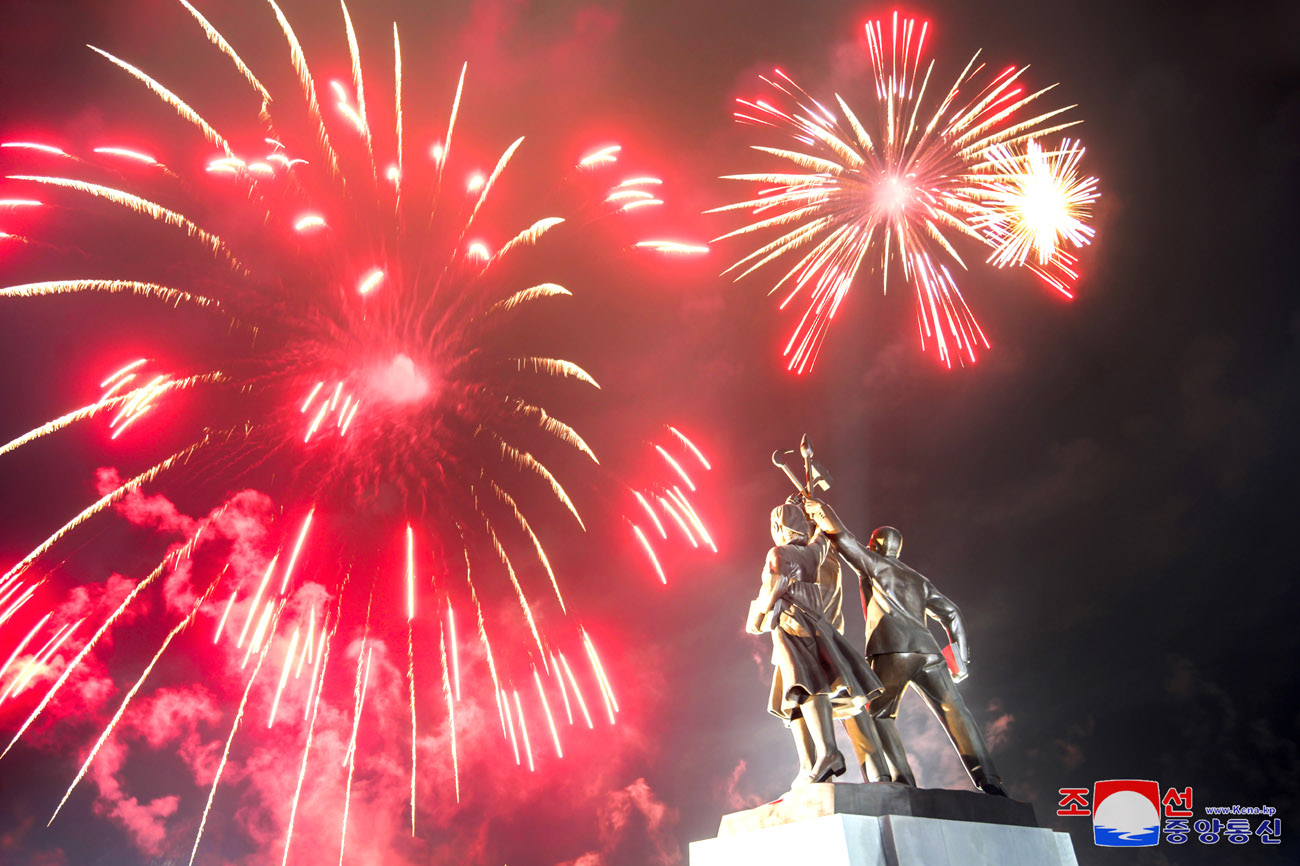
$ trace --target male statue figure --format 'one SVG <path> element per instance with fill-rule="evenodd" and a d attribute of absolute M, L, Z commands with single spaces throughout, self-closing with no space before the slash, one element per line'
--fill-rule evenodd
<path fill-rule="evenodd" d="M 970 662 L 965 627 L 957 607 L 926 578 L 900 561 L 902 534 L 890 525 L 876 529 L 866 547 L 849 531 L 830 507 L 811 497 L 804 503 L 808 515 L 833 543 L 837 551 L 859 575 L 868 635 L 865 653 L 885 691 L 871 701 L 871 712 L 895 781 L 916 785 L 895 721 L 903 693 L 909 684 L 917 690 L 945 729 L 975 786 L 989 794 L 1006 795 L 986 744 L 952 678 L 942 652 L 926 624 L 927 615 L 936 619 L 946 628 L 962 667 Z"/>
<path fill-rule="evenodd" d="M 868 664 L 826 618 L 818 575 L 830 552 L 830 544 L 822 534 L 813 532 L 800 506 L 789 501 L 772 512 L 772 534 L 775 546 L 768 552 L 761 591 L 750 607 L 747 630 L 756 635 L 766 631 L 772 633 L 774 676 L 768 711 L 790 725 L 801 756 L 801 771 L 791 788 L 827 780 L 846 771 L 844 758 L 835 745 L 833 717 L 858 713 L 882 687 Z"/>

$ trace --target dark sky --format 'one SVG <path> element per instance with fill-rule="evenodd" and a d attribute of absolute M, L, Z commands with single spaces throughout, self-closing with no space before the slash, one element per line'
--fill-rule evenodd
<path fill-rule="evenodd" d="M 460 810 L 442 784 L 428 791 L 420 840 L 402 838 L 401 792 L 371 796 L 362 818 L 376 863 L 638 864 L 683 862 L 687 842 L 714 835 L 721 814 L 778 796 L 795 770 L 787 733 L 764 712 L 770 670 L 765 643 L 741 628 L 768 542 L 767 513 L 787 492 L 767 455 L 809 433 L 837 480 L 828 500 L 861 533 L 883 522 L 903 529 L 905 559 L 932 579 L 965 612 L 975 664 L 963 691 L 985 729 L 996 731 L 998 763 L 1013 795 L 1032 802 L 1042 823 L 1073 832 L 1081 865 L 1292 862 L 1300 777 L 1295 517 L 1300 316 L 1293 259 L 1300 103 L 1295 4 L 1050 4 L 996 0 L 907 7 L 931 20 L 940 77 L 953 76 L 977 47 L 995 64 L 1029 63 L 1034 83 L 1060 82 L 1058 100 L 1079 105 L 1088 171 L 1102 179 L 1096 241 L 1084 254 L 1077 300 L 1063 304 L 1026 276 L 973 266 L 962 287 L 994 345 L 976 367 L 949 371 L 917 349 L 909 300 L 866 276 L 849 295 L 816 372 L 797 380 L 784 372 L 778 350 L 792 321 L 766 297 L 763 277 L 734 284 L 716 275 L 744 247 L 719 243 L 705 260 L 677 263 L 570 249 L 565 282 L 582 296 L 562 326 L 568 350 L 606 386 L 586 425 L 610 442 L 668 420 L 692 431 L 716 463 L 699 496 L 722 552 L 715 558 L 675 556 L 668 587 L 651 585 L 620 535 L 558 536 L 550 544 L 626 699 L 620 724 L 536 776 L 521 780 L 497 739 L 469 737 Z M 753 132 L 731 126 L 731 99 L 759 93 L 758 73 L 780 65 L 812 93 L 867 98 L 860 24 L 894 8 L 870 3 L 492 2 L 471 4 L 357 3 L 353 13 L 375 80 L 386 83 L 390 21 L 401 23 L 416 136 L 432 140 L 444 114 L 461 61 L 469 60 L 465 144 L 489 163 L 519 133 L 547 154 L 572 154 L 593 141 L 617 139 L 663 177 L 679 235 L 709 239 L 736 223 L 700 213 L 742 193 L 715 177 L 760 165 L 745 148 Z M 140 90 L 81 46 L 91 41 L 189 88 L 216 116 L 248 119 L 246 93 L 179 6 L 160 0 L 115 4 L 13 1 L 0 6 L 0 139 L 43 136 L 94 143 L 96 135 L 155 128 L 168 145 L 191 138 Z M 84 787 L 51 830 L 43 826 L 99 726 L 74 717 L 15 750 L 0 768 L 0 861 L 19 863 L 128 863 L 187 856 L 206 791 L 187 776 L 184 742 L 153 739 L 144 721 L 121 739 L 136 750 L 118 778 L 141 803 L 176 794 L 180 803 L 155 821 L 163 836 L 145 845 L 125 827 L 136 819 L 100 806 Z M 0 320 L 0 438 L 8 439 L 86 398 L 88 362 L 121 343 L 113 323 L 161 324 L 166 318 L 128 319 L 124 308 L 57 300 L 11 302 Z M 1084 819 L 1055 818 L 1056 789 L 1116 777 L 1194 788 L 1196 805 L 1275 805 L 1284 824 L 1281 847 L 1186 844 L 1137 853 L 1094 848 Z M 15 559 L 88 501 L 95 468 L 115 462 L 97 437 L 78 435 L 0 460 L 0 551 Z M 251 784 L 216 805 L 200 862 L 267 862 L 280 854 L 278 830 Z M 285 53 L 269 10 L 252 1 L 219 0 L 199 6 L 268 80 L 289 86 Z M 315 69 L 346 76 L 346 41 L 334 6 L 286 2 Z M 76 564 L 85 583 L 141 568 L 141 533 L 106 518 Z M 918 701 L 903 707 L 923 783 L 959 787 L 965 782 Z M 5 285 L 86 268 L 95 246 L 81 252 L 0 249 Z M 164 632 L 146 616 L 105 655 L 108 674 L 128 683 Z M 367 751 L 376 765 L 403 760 L 404 683 L 384 680 L 394 721 Z M 218 716 L 186 720 L 195 749 L 225 736 L 231 707 L 223 697 Z M 308 836 L 298 856 L 334 857 L 336 839 Z M 0 706 L 0 728 L 15 730 L 23 714 Z M 849 634 L 861 640 L 862 614 L 849 610 Z M 299 745 L 288 745 L 281 760 L 296 770 Z M 167 683 L 185 685 L 187 668 L 175 666 Z M 477 721 L 496 726 L 489 700 Z M 236 779 L 257 775 L 251 757 Z"/>

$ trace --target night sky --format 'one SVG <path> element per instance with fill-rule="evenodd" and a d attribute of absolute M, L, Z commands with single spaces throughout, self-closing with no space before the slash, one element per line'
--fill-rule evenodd
<path fill-rule="evenodd" d="M 598 401 L 556 389 L 562 412 L 633 474 L 641 440 L 667 422 L 689 431 L 714 462 L 697 497 L 721 553 L 672 552 L 665 587 L 647 569 L 621 523 L 582 535 L 561 512 L 540 523 L 564 585 L 602 651 L 622 705 L 618 726 L 574 735 L 563 762 L 545 756 L 534 775 L 515 767 L 490 698 L 464 703 L 460 807 L 452 799 L 434 642 L 426 667 L 428 738 L 417 839 L 404 824 L 409 734 L 401 641 L 376 654 L 380 671 L 360 743 L 348 848 L 351 862 L 589 866 L 685 863 L 687 842 L 715 835 L 720 815 L 778 797 L 796 770 L 789 734 L 766 711 L 769 643 L 742 630 L 769 540 L 768 513 L 789 491 L 768 457 L 808 433 L 837 482 L 826 498 L 860 534 L 886 522 L 903 530 L 904 557 L 962 608 L 971 640 L 973 673 L 961 689 L 989 738 L 1011 795 L 1033 803 L 1041 823 L 1071 833 L 1082 865 L 1293 862 L 1300 783 L 1296 519 L 1300 310 L 1293 260 L 1300 118 L 1300 10 L 1293 4 L 1050 4 L 993 0 L 901 7 L 931 20 L 938 78 L 951 79 L 980 47 L 993 66 L 1020 63 L 1084 120 L 1085 170 L 1101 178 L 1096 242 L 1084 251 L 1076 301 L 1065 303 L 1027 275 L 972 265 L 962 289 L 994 346 L 972 367 L 949 370 L 918 348 L 910 296 L 863 272 L 840 313 L 816 371 L 798 379 L 785 372 L 779 351 L 796 319 L 766 296 L 770 275 L 734 282 L 717 274 L 747 247 L 722 241 L 704 258 L 673 261 L 628 252 L 632 235 L 600 224 L 541 263 L 577 296 L 535 322 L 603 384 Z M 702 211 L 740 198 L 746 188 L 716 178 L 768 165 L 731 120 L 733 98 L 761 94 L 757 75 L 779 65 L 813 94 L 865 101 L 870 89 L 862 23 L 895 7 L 862 2 L 379 2 L 352 8 L 374 90 L 391 87 L 391 21 L 402 27 L 413 141 L 438 138 L 462 61 L 469 61 L 462 145 L 486 167 L 521 133 L 536 150 L 524 173 L 611 140 L 664 181 L 666 206 L 648 225 L 705 241 L 739 224 Z M 160 671 L 160 695 L 122 729 L 105 767 L 84 782 L 51 829 L 44 824 L 121 694 L 84 694 L 0 761 L 0 862 L 49 864 L 186 863 L 209 785 L 195 781 L 225 738 L 239 690 L 204 668 L 201 636 Z M 88 147 L 127 131 L 188 166 L 212 155 L 193 132 L 83 45 L 90 41 L 140 65 L 220 118 L 252 130 L 248 91 L 179 5 L 161 0 L 114 4 L 12 0 L 0 6 L 0 139 L 37 138 Z M 93 397 L 105 364 L 139 346 L 174 355 L 211 348 L 199 323 L 136 302 L 7 299 L 0 325 L 0 439 L 6 440 Z M 1195 789 L 1195 806 L 1273 805 L 1282 819 L 1282 846 L 1189 843 L 1128 852 L 1095 848 L 1087 819 L 1055 817 L 1058 789 L 1119 777 Z M 0 555 L 13 562 L 94 497 L 96 469 L 144 467 L 150 442 L 110 446 L 103 429 L 85 429 L 0 458 Z M 302 739 L 283 733 L 233 755 L 197 862 L 277 863 Z M 67 215 L 41 222 L 42 245 L 0 247 L 3 285 L 97 272 L 97 260 L 170 269 L 169 258 L 194 252 L 180 241 L 109 247 L 93 235 L 117 224 Z M 102 516 L 57 556 L 47 607 L 81 583 L 111 592 L 114 573 L 138 580 L 178 536 Z M 275 90 L 297 93 L 273 13 L 253 0 L 196 3 Z M 120 690 L 132 681 L 175 619 L 156 598 L 97 654 L 96 671 Z M 320 80 L 349 74 L 341 15 L 331 3 L 284 3 Z M 923 786 L 968 786 L 936 723 L 911 695 L 901 721 Z M 300 813 L 291 862 L 334 862 L 339 824 L 333 787 Z M 484 582 L 502 595 L 492 615 L 515 630 L 505 644 L 528 644 L 507 582 Z M 329 727 L 310 781 L 333 786 L 341 744 Z M 339 662 L 334 722 L 349 716 L 355 651 Z M 33 705 L 32 695 L 0 707 L 6 742 Z M 162 486 L 183 513 L 201 516 L 216 502 Z M 204 480 L 225 498 L 258 479 Z M 848 604 L 848 635 L 862 641 L 862 612 Z M 245 495 L 251 513 L 274 507 Z M 21 162 L 0 154 L 5 175 Z"/>

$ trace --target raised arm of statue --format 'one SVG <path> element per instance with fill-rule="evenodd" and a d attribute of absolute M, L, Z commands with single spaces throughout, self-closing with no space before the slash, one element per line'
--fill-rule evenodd
<path fill-rule="evenodd" d="M 876 589 L 883 591 L 875 577 L 876 568 L 883 558 L 863 544 L 847 528 L 830 506 L 814 498 L 807 498 L 803 504 L 809 517 L 826 536 L 831 539 L 836 550 L 860 576 L 868 578 Z"/>

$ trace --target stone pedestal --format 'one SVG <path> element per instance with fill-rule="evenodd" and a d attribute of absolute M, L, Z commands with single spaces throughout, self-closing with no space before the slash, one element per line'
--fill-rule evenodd
<path fill-rule="evenodd" d="M 783 799 L 747 811 L 724 815 L 716 838 L 690 844 L 690 866 L 797 866 L 814 862 L 820 866 L 1078 866 L 1068 835 L 1037 826 L 1031 805 L 974 792 L 910 788 L 890 783 L 865 784 L 817 784 L 786 795 Z"/>

